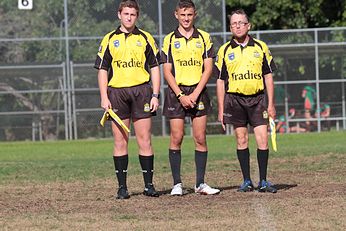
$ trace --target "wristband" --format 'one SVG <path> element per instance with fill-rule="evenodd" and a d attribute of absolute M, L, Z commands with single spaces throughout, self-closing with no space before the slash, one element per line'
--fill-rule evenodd
<path fill-rule="evenodd" d="M 161 94 L 157 93 L 158 94 L 154 93 L 153 92 L 152 97 L 158 98 L 156 99 L 160 99 L 160 95 Z"/>
<path fill-rule="evenodd" d="M 177 95 L 176 96 L 178 100 L 183 96 L 185 96 L 184 92 L 182 91 Z"/>

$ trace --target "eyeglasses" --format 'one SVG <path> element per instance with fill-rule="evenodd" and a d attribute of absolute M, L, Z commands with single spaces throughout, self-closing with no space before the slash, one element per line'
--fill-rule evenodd
<path fill-rule="evenodd" d="M 248 22 L 244 22 L 240 21 L 238 22 L 233 22 L 231 23 L 231 27 L 237 27 L 239 25 L 241 27 L 242 27 L 248 24 Z"/>

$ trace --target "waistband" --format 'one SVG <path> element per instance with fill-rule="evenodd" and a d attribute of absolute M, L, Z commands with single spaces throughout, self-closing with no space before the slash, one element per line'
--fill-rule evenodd
<path fill-rule="evenodd" d="M 265 93 L 264 90 L 262 90 L 256 93 L 251 95 L 247 95 L 239 93 L 233 93 L 227 92 L 227 94 L 238 96 L 245 97 L 253 97 L 257 96 L 262 95 Z"/>
<path fill-rule="evenodd" d="M 177 86 L 181 87 L 179 86 L 184 87 L 195 87 L 199 84 L 190 85 L 186 85 L 180 84 Z"/>

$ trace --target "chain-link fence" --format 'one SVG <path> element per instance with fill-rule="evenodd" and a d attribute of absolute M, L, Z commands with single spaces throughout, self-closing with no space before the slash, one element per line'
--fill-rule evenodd
<path fill-rule="evenodd" d="M 17 2 L 6 0 L 0 4 L 0 54 L 0 140 L 36 140 L 112 137 L 110 129 L 99 127 L 99 120 L 102 114 L 97 83 L 97 71 L 92 68 L 100 40 L 103 35 L 117 27 L 116 7 L 120 1 L 107 0 L 100 2 L 85 0 L 65 1 L 41 0 L 33 0 L 34 6 L 32 11 L 21 11 L 17 9 Z M 268 44 L 279 69 L 275 74 L 275 89 L 278 119 L 287 127 L 282 132 L 297 132 L 304 131 L 307 119 L 315 132 L 327 129 L 346 129 L 345 83 L 346 79 L 346 27 L 341 28 L 325 28 L 294 30 L 256 31 L 250 34 L 264 41 Z M 173 13 L 176 2 L 165 0 L 152 1 L 140 1 L 141 11 L 138 26 L 153 34 L 160 47 L 164 36 L 178 26 Z M 207 1 L 195 0 L 198 12 L 196 26 L 211 33 L 216 51 L 231 35 L 227 31 L 227 20 L 224 0 Z M 213 111 L 208 120 L 208 134 L 222 134 L 221 126 L 217 121 L 217 110 L 215 85 L 216 77 L 211 77 L 207 88 L 212 99 Z M 153 135 L 168 135 L 169 127 L 160 109 L 157 116 L 153 118 Z M 311 89 L 312 101 L 315 107 L 309 118 L 306 114 L 302 94 L 304 89 Z M 168 87 L 162 78 L 161 94 Z M 190 134 L 190 121 L 186 121 L 186 133 Z M 329 115 L 323 114 L 326 108 L 329 108 Z M 227 132 L 233 132 L 230 127 Z"/>

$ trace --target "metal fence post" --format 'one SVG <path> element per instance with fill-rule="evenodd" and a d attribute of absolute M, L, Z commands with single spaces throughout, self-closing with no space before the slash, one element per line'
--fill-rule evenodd
<path fill-rule="evenodd" d="M 66 67 L 67 85 L 67 104 L 68 102 L 67 108 L 68 118 L 68 122 L 67 127 L 68 125 L 68 139 L 71 140 L 72 138 L 72 117 L 71 106 L 72 108 L 71 101 L 71 85 L 70 70 L 69 66 L 70 62 L 69 40 L 69 36 L 68 29 L 69 31 L 68 11 L 68 5 L 67 0 L 64 0 L 64 10 L 65 30 L 65 41 L 66 59 L 65 63 Z"/>
<path fill-rule="evenodd" d="M 227 34 L 226 36 L 227 28 L 226 12 L 226 7 L 225 0 L 222 0 L 222 15 L 223 19 L 222 20 L 223 28 L 223 32 L 225 32 L 223 36 L 223 43 L 226 43 L 227 39 Z"/>
<path fill-rule="evenodd" d="M 67 82 L 67 76 L 66 78 L 67 73 L 66 69 L 66 65 L 67 64 L 63 63 L 63 92 L 62 90 L 63 95 L 64 109 L 65 127 L 65 140 L 67 140 L 69 139 L 68 122 L 68 111 L 67 94 L 66 88 Z"/>
<path fill-rule="evenodd" d="M 318 132 L 321 132 L 321 127 L 320 108 L 320 96 L 319 73 L 319 57 L 318 36 L 318 32 L 315 28 L 314 32 L 315 42 L 315 68 L 316 74 L 315 72 L 316 84 L 316 99 L 317 107 L 316 109 L 318 113 L 317 114 L 317 124 Z M 312 114 L 311 116 L 313 116 Z"/>
<path fill-rule="evenodd" d="M 74 66 L 73 61 L 70 61 L 71 80 L 71 85 L 72 103 L 72 117 L 73 131 L 73 135 L 74 139 L 78 139 L 77 121 L 76 108 L 75 90 L 74 79 Z"/>
<path fill-rule="evenodd" d="M 159 46 L 161 50 L 163 43 L 163 34 L 162 15 L 162 0 L 158 0 L 158 11 L 159 29 Z M 161 109 L 163 112 L 163 103 L 165 95 L 164 86 L 164 77 L 162 68 L 160 68 L 161 84 L 160 88 L 161 96 Z M 162 116 L 161 125 L 162 123 L 162 136 L 166 136 L 167 132 L 166 125 L 166 120 L 165 116 Z"/>

